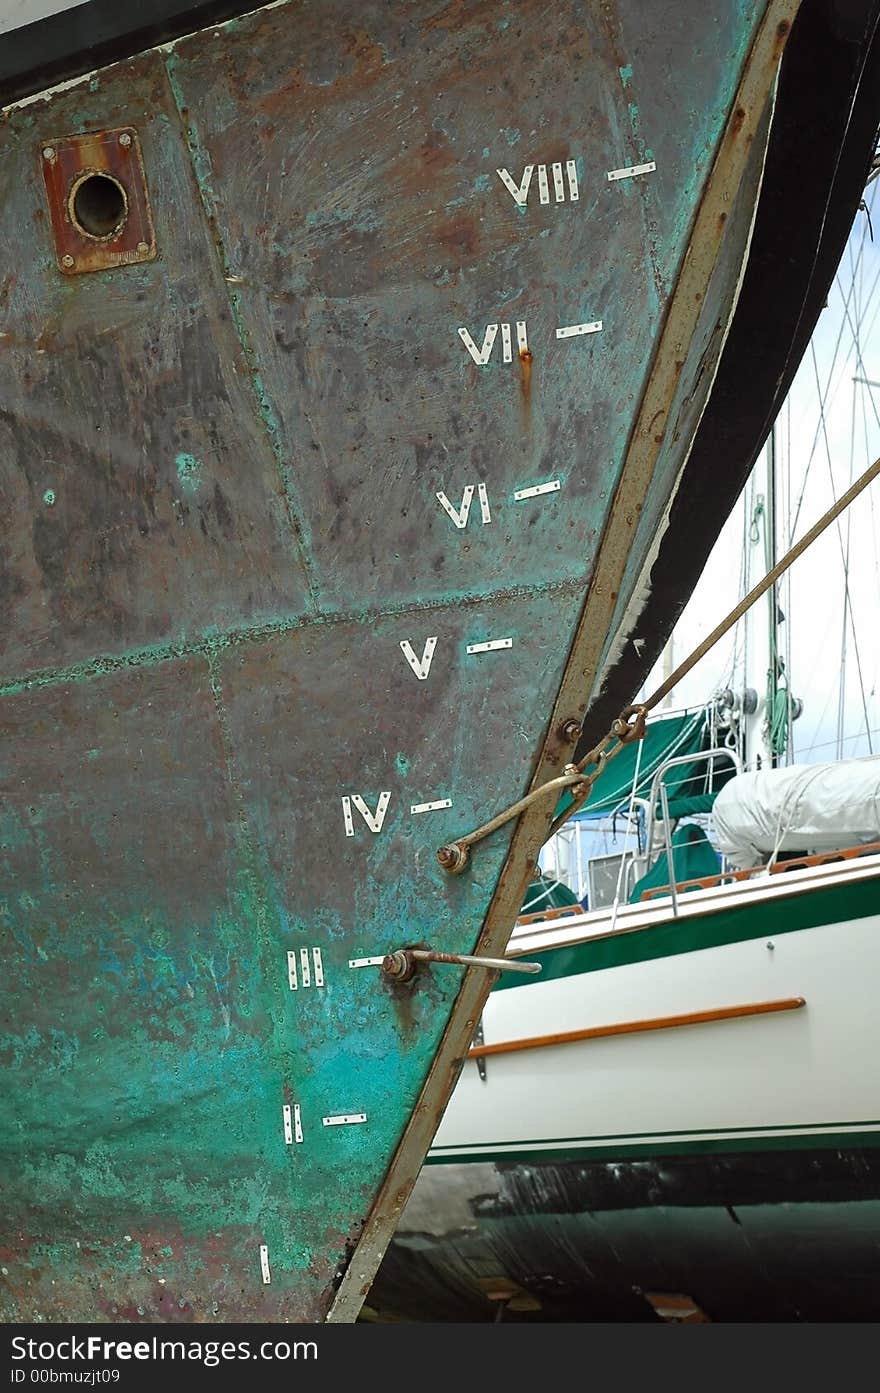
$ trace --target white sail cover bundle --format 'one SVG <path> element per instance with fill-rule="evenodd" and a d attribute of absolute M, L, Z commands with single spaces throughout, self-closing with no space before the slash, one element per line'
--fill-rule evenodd
<path fill-rule="evenodd" d="M 735 868 L 743 868 L 763 863 L 775 852 L 799 851 L 808 854 L 837 850 L 880 840 L 880 756 L 749 772 L 735 776 L 721 789 L 713 807 L 713 842 Z"/>

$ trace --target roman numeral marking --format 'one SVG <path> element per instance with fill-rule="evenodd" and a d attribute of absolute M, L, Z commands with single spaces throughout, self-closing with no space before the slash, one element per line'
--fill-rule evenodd
<path fill-rule="evenodd" d="M 437 491 L 436 497 L 447 514 L 458 529 L 464 529 L 467 525 L 475 489 L 474 485 L 464 486 L 460 508 L 456 509 L 443 491 Z M 485 525 L 491 522 L 491 513 L 488 500 L 487 486 L 481 482 L 476 489 L 479 499 L 482 523 Z"/>
<path fill-rule="evenodd" d="M 523 207 L 527 204 L 528 193 L 532 177 L 534 165 L 525 165 L 520 185 L 517 185 L 506 168 L 495 170 L 518 206 Z"/>
<path fill-rule="evenodd" d="M 480 504 L 482 525 L 485 525 L 491 522 L 491 514 L 488 501 L 487 486 L 483 483 L 478 484 L 478 496 Z"/>
<path fill-rule="evenodd" d="M 363 798 L 359 795 L 343 796 L 342 800 L 345 831 L 346 836 L 354 836 L 354 829 L 352 813 L 352 806 L 360 813 L 371 832 L 377 833 L 381 831 L 390 800 L 391 795 L 390 791 L 383 791 L 379 797 L 375 814 L 371 812 Z"/>
<path fill-rule="evenodd" d="M 563 162 L 555 162 L 550 166 L 555 202 L 560 203 L 566 201 L 566 180 L 567 182 L 567 197 L 570 202 L 578 202 L 579 194 L 576 160 L 570 159 L 565 162 L 565 180 L 563 176 Z M 535 166 L 530 164 L 524 167 L 519 185 L 506 168 L 498 168 L 496 172 L 518 207 L 526 207 Z M 537 165 L 539 199 L 543 206 L 551 202 L 548 166 L 544 164 Z"/>
<path fill-rule="evenodd" d="M 285 1104 L 282 1109 L 285 1145 L 292 1145 L 294 1141 L 294 1134 L 297 1143 L 301 1143 L 303 1139 L 300 1107 L 297 1103 L 292 1110 L 290 1105 Z"/>
<path fill-rule="evenodd" d="M 507 323 L 496 323 L 487 325 L 481 347 L 478 346 L 466 327 L 458 327 L 458 333 L 475 364 L 484 367 L 490 360 L 500 326 L 502 341 L 502 353 L 503 361 L 509 363 L 513 361 L 511 324 Z M 516 321 L 517 346 L 520 353 L 528 350 L 527 334 L 525 321 Z"/>
<path fill-rule="evenodd" d="M 458 332 L 472 358 L 477 365 L 484 365 L 488 363 L 499 327 L 497 323 L 487 324 L 483 339 L 482 345 L 479 349 L 466 327 L 459 327 Z"/>
<path fill-rule="evenodd" d="M 437 642 L 437 636 L 431 636 L 426 639 L 421 659 L 417 658 L 416 654 L 408 640 L 400 640 L 400 647 L 408 663 L 418 680 L 426 681 L 430 671 L 431 665 Z"/>
<path fill-rule="evenodd" d="M 264 1284 L 271 1284 L 271 1277 L 268 1255 L 268 1249 L 267 1245 L 260 1245 L 259 1250 L 262 1279 Z"/>
<path fill-rule="evenodd" d="M 303 989 L 311 986 L 312 976 L 308 948 L 299 949 L 300 971 Z M 311 951 L 312 965 L 314 969 L 314 979 L 316 988 L 324 987 L 324 978 L 321 948 L 313 947 Z M 288 977 L 289 986 L 292 991 L 298 990 L 297 960 L 297 954 L 295 950 L 288 950 L 287 955 Z"/>

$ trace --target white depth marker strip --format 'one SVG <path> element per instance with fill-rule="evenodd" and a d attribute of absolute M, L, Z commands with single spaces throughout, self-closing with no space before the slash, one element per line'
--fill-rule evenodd
<path fill-rule="evenodd" d="M 469 515 L 471 503 L 475 489 L 473 485 L 466 485 L 463 490 L 461 508 L 456 510 L 444 492 L 440 491 L 436 492 L 436 497 L 457 528 L 462 529 L 466 527 Z"/>
<path fill-rule="evenodd" d="M 297 971 L 296 964 L 296 952 L 292 950 L 287 952 L 288 973 L 289 985 L 290 989 L 294 991 L 298 989 Z"/>
<path fill-rule="evenodd" d="M 621 168 L 607 172 L 607 180 L 612 182 L 656 171 L 656 162 L 651 161 L 642 164 Z"/>
<path fill-rule="evenodd" d="M 282 1107 L 283 1119 L 284 1139 L 286 1145 L 291 1145 L 293 1141 L 291 1106 L 286 1104 Z"/>
<path fill-rule="evenodd" d="M 576 163 L 573 159 L 566 162 L 566 168 L 569 190 L 569 199 L 571 202 L 578 201 L 579 194 Z"/>
<path fill-rule="evenodd" d="M 323 1126 L 333 1126 L 363 1123 L 367 1122 L 367 1115 L 363 1113 L 327 1116 L 322 1119 Z"/>
<path fill-rule="evenodd" d="M 468 655 L 502 650 L 512 648 L 512 638 L 500 639 L 467 645 L 466 652 Z"/>
<path fill-rule="evenodd" d="M 491 522 L 491 513 L 488 498 L 487 485 L 481 482 L 478 486 L 478 495 L 481 511 L 481 520 L 484 525 Z"/>
<path fill-rule="evenodd" d="M 400 647 L 411 669 L 419 680 L 427 680 L 439 636 L 429 636 L 425 642 L 421 659 L 419 659 L 408 640 L 400 640 Z"/>
<path fill-rule="evenodd" d="M 303 1139 L 303 1133 L 301 1121 L 301 1110 L 299 1104 L 294 1104 L 294 1134 L 296 1143 L 302 1143 Z"/>
<path fill-rule="evenodd" d="M 528 193 L 533 172 L 533 165 L 525 165 L 521 182 L 518 187 L 506 168 L 495 171 L 519 207 L 524 207 L 527 203 Z"/>
<path fill-rule="evenodd" d="M 554 189 L 556 202 L 563 202 L 565 199 L 565 192 L 563 178 L 562 165 L 559 161 L 552 164 L 552 171 L 554 182 Z"/>
<path fill-rule="evenodd" d="M 595 333 L 601 331 L 603 327 L 603 323 L 600 319 L 599 321 L 588 322 L 559 327 L 555 330 L 556 339 L 563 339 Z"/>
<path fill-rule="evenodd" d="M 547 173 L 545 165 L 538 165 L 538 172 L 539 197 L 541 205 L 550 203 L 550 197 Z"/>
<path fill-rule="evenodd" d="M 561 481 L 557 479 L 543 484 L 515 491 L 514 496 L 514 501 L 522 501 L 531 498 L 559 491 L 561 487 Z"/>
<path fill-rule="evenodd" d="M 267 1245 L 260 1245 L 259 1249 L 262 1278 L 264 1284 L 270 1284 L 271 1280 L 271 1276 L 268 1257 L 268 1249 Z"/>
<path fill-rule="evenodd" d="M 351 802 L 364 819 L 370 831 L 377 834 L 381 831 L 391 795 L 390 791 L 383 791 L 380 795 L 377 805 L 376 814 L 372 813 L 362 797 L 356 794 L 351 796 Z M 346 835 L 353 835 L 353 830 L 349 834 L 346 826 Z M 343 798 L 344 805 L 347 799 Z"/>
<path fill-rule="evenodd" d="M 312 949 L 315 984 L 317 988 L 322 988 L 324 983 L 322 956 L 321 949 L 316 947 Z"/>
<path fill-rule="evenodd" d="M 503 360 L 506 364 L 512 362 L 511 329 L 510 323 L 502 323 L 501 327 L 502 337 Z"/>
<path fill-rule="evenodd" d="M 484 365 L 488 363 L 499 327 L 497 323 L 487 325 L 482 345 L 478 347 L 466 327 L 462 326 L 458 328 L 458 333 L 474 362 L 478 365 Z"/>
<path fill-rule="evenodd" d="M 384 956 L 374 956 L 349 960 L 349 967 L 355 969 L 373 966 L 381 966 L 384 961 Z"/>
<path fill-rule="evenodd" d="M 451 799 L 442 799 L 420 804 L 411 805 L 411 815 L 449 808 L 453 805 Z"/>
<path fill-rule="evenodd" d="M 311 977 L 308 953 L 308 949 L 304 948 L 300 950 L 300 958 L 301 976 L 303 988 L 308 988 L 311 984 Z"/>

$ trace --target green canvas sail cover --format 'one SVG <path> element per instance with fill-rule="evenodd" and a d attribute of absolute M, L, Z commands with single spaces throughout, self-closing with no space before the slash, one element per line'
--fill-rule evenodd
<path fill-rule="evenodd" d="M 712 846 L 702 828 L 692 822 L 677 828 L 671 838 L 672 857 L 676 883 L 715 875 L 721 870 L 721 858 Z M 670 879 L 668 859 L 665 850 L 641 879 L 636 882 L 629 897 L 629 903 L 636 903 L 640 901 L 644 892 L 650 889 L 670 886 Z M 692 885 L 689 889 L 699 888 Z"/>
<path fill-rule="evenodd" d="M 545 873 L 541 873 L 530 882 L 520 913 L 523 915 L 535 913 L 544 913 L 548 910 L 571 906 L 579 906 L 580 902 L 574 892 L 561 882 Z"/>

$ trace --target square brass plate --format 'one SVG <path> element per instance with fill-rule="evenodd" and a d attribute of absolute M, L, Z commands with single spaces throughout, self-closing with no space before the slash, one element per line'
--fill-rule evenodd
<path fill-rule="evenodd" d="M 64 274 L 72 275 L 153 260 L 156 255 L 155 237 L 138 136 L 134 127 L 43 140 L 39 153 L 49 202 L 58 267 Z"/>

